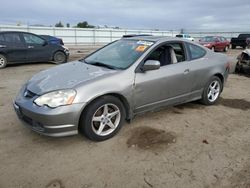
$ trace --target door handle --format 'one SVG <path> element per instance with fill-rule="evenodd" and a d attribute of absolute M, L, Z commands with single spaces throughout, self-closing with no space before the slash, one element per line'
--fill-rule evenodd
<path fill-rule="evenodd" d="M 184 71 L 184 74 L 188 74 L 190 71 L 191 70 L 187 69 Z"/>
<path fill-rule="evenodd" d="M 30 49 L 34 48 L 34 46 L 28 46 L 29 50 Z"/>
<path fill-rule="evenodd" d="M 6 48 L 8 46 L 4 45 L 0 45 L 0 48 Z"/>

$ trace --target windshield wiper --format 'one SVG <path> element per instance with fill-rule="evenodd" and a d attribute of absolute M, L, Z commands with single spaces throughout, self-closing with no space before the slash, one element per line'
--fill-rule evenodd
<path fill-rule="evenodd" d="M 86 62 L 85 60 L 85 63 L 97 66 L 100 66 L 105 67 L 111 69 L 117 69 L 117 68 L 111 65 L 106 64 L 101 62 Z"/>

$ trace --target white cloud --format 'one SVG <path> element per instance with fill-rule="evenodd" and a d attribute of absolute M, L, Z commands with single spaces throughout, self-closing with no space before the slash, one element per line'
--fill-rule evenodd
<path fill-rule="evenodd" d="M 29 0 L 15 1 L 11 0 L 7 1 L 1 0 L 1 12 L 0 23 L 14 23 L 19 22 L 33 24 L 38 24 L 53 25 L 60 20 L 65 24 L 70 22 L 72 26 L 81 21 L 87 21 L 91 24 L 96 25 L 107 25 L 118 26 L 126 28 L 139 28 L 162 29 L 182 29 L 197 30 L 201 29 L 206 30 L 250 30 L 249 17 L 250 19 L 250 1 L 248 0 L 235 1 L 221 0 L 211 0 L 207 1 L 199 0 L 192 0 L 188 1 L 184 0 L 107 0 L 69 0 L 39 0 L 35 1 Z"/>

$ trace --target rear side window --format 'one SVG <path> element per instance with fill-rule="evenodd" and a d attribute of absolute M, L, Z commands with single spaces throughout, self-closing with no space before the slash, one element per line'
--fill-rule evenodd
<path fill-rule="evenodd" d="M 203 57 L 206 53 L 206 51 L 200 47 L 196 45 L 189 43 L 187 43 L 187 46 L 190 53 L 191 59 L 197 59 Z"/>
<path fill-rule="evenodd" d="M 241 34 L 237 37 L 240 38 L 244 38 L 242 39 L 250 37 L 250 34 Z"/>
<path fill-rule="evenodd" d="M 23 34 L 25 42 L 28 44 L 37 44 L 41 45 L 44 44 L 44 40 L 39 37 L 35 36 L 36 35 L 27 34 Z"/>
<path fill-rule="evenodd" d="M 222 36 L 223 41 L 227 41 L 227 39 L 223 37 Z"/>
<path fill-rule="evenodd" d="M 4 34 L 5 42 L 12 43 L 22 43 L 20 37 L 21 36 L 17 33 L 6 33 Z"/>

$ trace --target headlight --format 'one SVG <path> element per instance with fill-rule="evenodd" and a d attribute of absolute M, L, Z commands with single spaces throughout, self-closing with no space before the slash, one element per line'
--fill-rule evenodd
<path fill-rule="evenodd" d="M 76 91 L 71 89 L 67 89 L 69 90 L 60 90 L 48 93 L 41 96 L 34 100 L 34 103 L 39 106 L 47 105 L 48 106 L 52 108 L 56 108 L 56 107 L 64 105 L 68 105 L 72 104 L 74 100 L 76 95 Z"/>
<path fill-rule="evenodd" d="M 69 50 L 66 46 L 62 46 L 64 49 L 64 51 L 69 51 Z"/>

